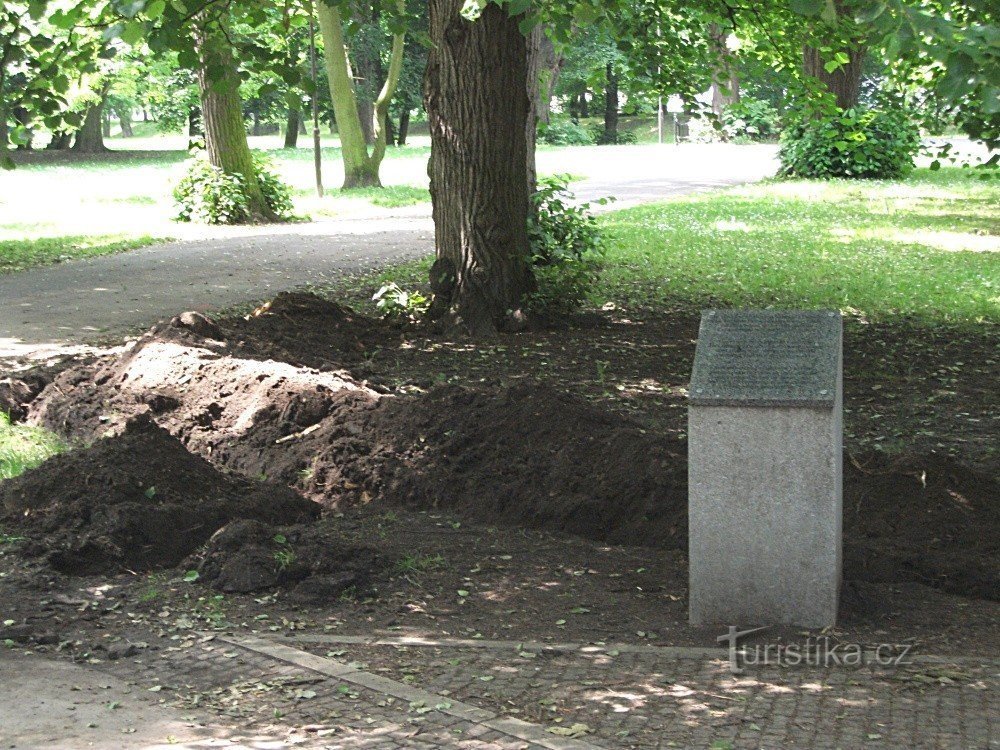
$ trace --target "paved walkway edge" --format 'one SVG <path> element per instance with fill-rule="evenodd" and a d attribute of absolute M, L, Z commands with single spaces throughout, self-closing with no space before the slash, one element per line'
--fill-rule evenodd
<path fill-rule="evenodd" d="M 481 639 L 436 638 L 407 636 L 395 637 L 349 636 L 298 633 L 288 639 L 292 642 L 321 644 L 402 647 L 469 648 L 489 650 L 509 650 L 533 652 L 574 652 L 587 654 L 619 652 L 624 653 L 653 654 L 665 658 L 687 659 L 704 658 L 727 660 L 730 654 L 726 648 L 707 647 L 657 646 L 651 645 L 616 643 L 599 643 L 520 641 L 512 641 Z M 906 656 L 906 664 L 939 664 L 1000 665 L 1000 658 L 912 654 Z M 756 664 L 765 665 L 779 663 L 773 660 L 763 659 Z M 865 649 L 866 657 L 875 654 L 875 650 Z"/>
<path fill-rule="evenodd" d="M 217 638 L 221 642 L 281 661 L 411 703 L 419 703 L 461 720 L 468 721 L 551 750 L 604 750 L 601 746 L 577 739 L 554 736 L 538 725 L 508 717 L 502 717 L 490 711 L 384 677 L 366 672 L 336 660 L 319 656 L 256 636 L 229 636 Z"/>

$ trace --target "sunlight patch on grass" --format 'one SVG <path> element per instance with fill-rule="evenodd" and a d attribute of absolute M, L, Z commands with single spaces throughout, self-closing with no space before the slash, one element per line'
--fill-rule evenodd
<path fill-rule="evenodd" d="M 0 480 L 14 477 L 39 464 L 51 456 L 66 450 L 67 446 L 58 436 L 44 429 L 17 424 L 11 424 L 7 414 L 0 412 Z"/>
<path fill-rule="evenodd" d="M 607 296 L 651 302 L 680 299 L 699 306 L 836 308 L 857 311 L 873 319 L 899 315 L 967 322 L 1000 320 L 1000 264 L 995 253 L 1000 246 L 1000 188 L 996 180 L 982 180 L 968 170 L 946 169 L 936 172 L 921 170 L 902 182 L 820 181 L 768 182 L 610 213 L 600 219 L 608 238 L 609 252 L 603 279 Z"/>

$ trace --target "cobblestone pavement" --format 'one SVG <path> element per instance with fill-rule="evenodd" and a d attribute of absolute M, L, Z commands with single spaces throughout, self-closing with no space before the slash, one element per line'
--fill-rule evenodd
<path fill-rule="evenodd" d="M 247 736 L 271 738 L 249 747 L 394 748 L 544 748 L 570 750 L 597 748 L 806 748 L 811 749 L 896 748 L 992 750 L 998 747 L 1000 663 L 918 657 L 914 663 L 893 668 L 859 667 L 747 666 L 743 674 L 732 674 L 722 651 L 644 646 L 592 646 L 438 640 L 419 645 L 412 640 L 325 636 L 269 637 L 218 634 L 185 640 L 163 651 L 94 665 L 130 680 L 197 723 L 226 728 L 220 735 L 236 742 Z"/>

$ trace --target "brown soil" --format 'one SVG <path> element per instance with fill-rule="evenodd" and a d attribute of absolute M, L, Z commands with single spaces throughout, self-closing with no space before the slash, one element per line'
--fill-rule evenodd
<path fill-rule="evenodd" d="M 221 526 L 236 518 L 286 524 L 317 517 L 319 508 L 286 487 L 225 475 L 206 461 L 188 452 L 177 440 L 148 420 L 133 420 L 119 436 L 100 440 L 90 447 L 54 457 L 40 467 L 0 484 L 0 519 L 30 540 L 24 551 L 30 556 L 42 556 L 57 572 L 89 574 L 128 569 L 137 571 L 176 565 L 206 542 Z"/>
<path fill-rule="evenodd" d="M 640 544 L 683 550 L 686 540 L 686 452 L 682 434 L 615 408 L 522 376 L 499 383 L 396 388 L 397 395 L 384 395 L 339 367 L 350 363 L 352 371 L 378 375 L 378 356 L 413 349 L 413 336 L 307 294 L 283 295 L 248 318 L 216 324 L 196 316 L 181 317 L 148 333 L 128 353 L 66 370 L 30 405 L 31 420 L 85 440 L 117 433 L 136 416 L 151 416 L 194 452 L 231 471 L 289 484 L 329 507 L 347 507 L 370 501 L 421 508 L 447 508 L 484 521 L 527 525 L 617 543 Z M 997 481 L 954 460 L 927 452 L 892 463 L 870 450 L 857 453 L 845 469 L 845 572 L 848 579 L 873 582 L 916 582 L 966 596 L 998 600 L 999 514 Z M 516 370 L 515 352 L 500 347 L 494 369 Z M 455 346 L 437 339 L 429 347 Z"/>

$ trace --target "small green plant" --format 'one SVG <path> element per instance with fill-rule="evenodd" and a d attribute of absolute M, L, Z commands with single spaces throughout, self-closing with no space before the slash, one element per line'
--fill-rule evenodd
<path fill-rule="evenodd" d="M 601 145 L 615 145 L 634 144 L 637 140 L 636 134 L 631 131 L 617 130 L 613 133 L 608 133 L 604 125 L 599 123 L 596 123 L 590 126 L 589 131 L 592 142 Z"/>
<path fill-rule="evenodd" d="M 294 550 L 288 541 L 286 536 L 282 534 L 276 534 L 272 539 L 280 548 L 274 552 L 274 558 L 278 565 L 280 570 L 285 570 L 291 566 L 296 560 L 296 555 Z"/>
<path fill-rule="evenodd" d="M 440 554 L 434 555 L 421 555 L 412 553 L 405 556 L 397 562 L 396 569 L 397 573 L 401 575 L 424 572 L 435 569 L 439 569 L 445 565 L 445 559 Z"/>
<path fill-rule="evenodd" d="M 213 224 L 232 224 L 245 223 L 251 220 L 249 204 L 243 177 L 236 174 L 228 174 L 221 169 L 210 164 L 206 156 L 201 152 L 191 160 L 185 174 L 174 190 L 173 194 L 178 210 L 175 218 L 180 221 Z M 268 205 L 278 217 L 287 218 L 291 215 L 292 205 L 290 192 L 273 171 L 271 163 L 262 155 L 254 154 L 254 166 L 258 182 Z"/>
<path fill-rule="evenodd" d="M 921 144 L 918 127 L 901 107 L 865 110 L 852 109 L 844 110 L 834 115 L 800 121 L 784 131 L 779 152 L 780 175 L 813 178 L 856 178 L 889 179 L 901 177 L 910 171 Z"/>
<path fill-rule="evenodd" d="M 406 291 L 393 281 L 385 284 L 373 295 L 372 299 L 376 304 L 378 310 L 385 318 L 415 318 L 425 313 L 429 307 L 430 300 L 418 291 Z"/>
<path fill-rule="evenodd" d="M 576 309 L 586 300 L 599 275 L 604 247 L 596 222 L 590 211 L 590 203 L 575 204 L 565 174 L 539 179 L 538 188 L 532 198 L 534 210 L 529 221 L 530 260 L 536 281 L 536 289 L 528 298 L 528 310 L 545 315 L 561 315 Z"/>
<path fill-rule="evenodd" d="M 585 127 L 568 119 L 554 119 L 548 124 L 540 123 L 538 127 L 538 136 L 541 141 L 550 145 L 590 145 L 594 143 L 594 139 L 590 131 Z"/>

